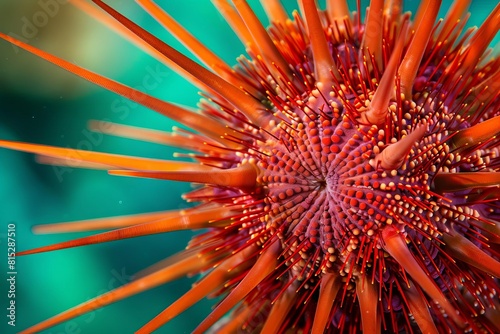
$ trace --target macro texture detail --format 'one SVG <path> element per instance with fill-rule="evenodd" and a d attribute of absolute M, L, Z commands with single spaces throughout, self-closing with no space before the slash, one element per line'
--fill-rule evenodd
<path fill-rule="evenodd" d="M 441 1 L 424 0 L 415 14 L 402 12 L 402 1 L 372 0 L 368 9 L 348 7 L 344 1 L 327 0 L 324 11 L 312 0 L 298 0 L 299 9 L 290 15 L 277 0 L 261 1 L 272 25 L 265 28 L 245 0 L 212 0 L 246 47 L 248 55 L 239 57 L 235 67 L 224 63 L 151 0 L 136 1 L 199 57 L 201 65 L 175 50 L 100 0 L 93 5 L 81 0 L 69 2 L 108 25 L 186 76 L 204 93 L 196 111 L 163 101 L 109 79 L 0 33 L 0 37 L 96 84 L 150 108 L 189 127 L 193 131 L 179 130 L 159 136 L 154 130 L 92 122 L 91 130 L 165 144 L 192 151 L 193 162 L 170 161 L 95 152 L 78 155 L 80 166 L 107 170 L 112 175 L 190 182 L 197 186 L 183 197 L 194 204 L 190 209 L 121 217 L 117 227 L 116 218 L 40 226 L 47 231 L 106 229 L 110 231 L 18 253 L 23 255 L 178 230 L 204 229 L 182 250 L 129 283 L 27 329 L 24 333 L 36 332 L 108 304 L 187 275 L 200 275 L 193 287 L 137 332 L 150 333 L 205 297 L 217 296 L 219 302 L 193 333 L 421 333 L 500 333 L 499 285 L 500 269 L 500 62 L 489 46 L 500 27 L 500 4 L 479 28 L 463 31 L 469 1 L 455 1 L 444 20 L 437 20 Z M 2 147 L 37 154 L 53 165 L 68 159 L 68 149 L 20 142 L 0 141 Z"/>

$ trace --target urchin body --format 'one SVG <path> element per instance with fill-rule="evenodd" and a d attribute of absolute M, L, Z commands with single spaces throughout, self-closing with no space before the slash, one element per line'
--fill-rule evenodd
<path fill-rule="evenodd" d="M 273 25 L 266 31 L 245 1 L 213 1 L 248 48 L 249 58 L 240 58 L 238 66 L 231 68 L 198 43 L 151 1 L 139 1 L 141 5 L 196 52 L 210 71 L 177 52 L 102 2 L 94 1 L 134 35 L 145 49 L 160 53 L 208 93 L 196 113 L 136 91 L 1 34 L 1 37 L 91 81 L 184 123 L 198 133 L 179 132 L 168 136 L 166 143 L 195 151 L 196 164 L 87 152 L 82 159 L 84 166 L 108 169 L 110 174 L 182 181 L 203 184 L 184 198 L 200 204 L 191 209 L 122 219 L 122 229 L 23 252 L 27 254 L 176 230 L 210 228 L 193 239 L 186 250 L 150 270 L 145 276 L 27 330 L 36 331 L 184 275 L 204 273 L 194 287 L 139 331 L 149 333 L 209 294 L 225 296 L 195 331 L 200 334 L 216 324 L 219 331 L 273 332 L 395 332 L 498 331 L 499 225 L 499 135 L 498 59 L 480 59 L 498 30 L 499 5 L 476 33 L 459 38 L 462 26 L 456 22 L 465 14 L 467 2 L 457 1 L 440 27 L 434 27 L 440 1 L 424 1 L 412 22 L 401 10 L 400 1 L 372 1 L 365 23 L 342 2 L 329 1 L 326 11 L 319 10 L 313 0 L 300 0 L 300 10 L 290 18 L 277 1 L 262 1 Z M 39 145 L 1 141 L 1 146 L 40 154 L 56 164 L 68 153 L 65 149 Z M 135 138 L 154 138 L 146 129 L 115 126 L 112 133 Z M 95 228 L 109 228 L 110 220 L 94 222 Z M 87 229 L 90 222 L 78 222 L 73 229 Z M 46 227 L 54 231 L 68 229 L 68 224 Z M 230 320 L 216 323 L 230 311 Z"/>

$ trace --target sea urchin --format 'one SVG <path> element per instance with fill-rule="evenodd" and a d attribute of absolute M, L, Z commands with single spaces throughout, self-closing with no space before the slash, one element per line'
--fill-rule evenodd
<path fill-rule="evenodd" d="M 201 274 L 195 286 L 137 332 L 150 333 L 206 296 L 222 296 L 219 303 L 193 333 L 202 333 L 214 327 L 217 333 L 254 332 L 268 333 L 443 332 L 500 332 L 499 296 L 500 259 L 500 59 L 492 57 L 488 47 L 500 26 L 500 4 L 479 28 L 462 33 L 469 1 L 455 1 L 446 18 L 435 24 L 441 1 L 423 0 L 414 17 L 402 11 L 402 0 L 372 0 L 362 23 L 359 2 L 357 12 L 351 12 L 343 0 L 327 0 L 326 10 L 320 10 L 314 0 L 299 0 L 299 9 L 290 17 L 277 0 L 261 0 L 272 26 L 264 28 L 245 0 L 212 0 L 247 48 L 249 57 L 239 57 L 236 67 L 230 67 L 185 30 L 151 0 L 136 1 L 190 49 L 206 67 L 197 64 L 99 0 L 93 1 L 103 12 L 85 2 L 75 0 L 70 2 L 101 20 L 182 73 L 205 93 L 197 112 L 158 99 L 94 73 L 0 33 L 0 37 L 86 79 L 178 121 L 194 130 L 165 133 L 114 124 L 91 123 L 92 130 L 171 145 L 192 151 L 193 162 L 167 161 L 76 150 L 18 142 L 0 141 L 2 147 L 38 154 L 44 162 L 53 164 L 77 161 L 84 167 L 104 169 L 114 175 L 185 181 L 199 186 L 184 196 L 187 201 L 199 203 L 190 209 L 47 226 L 48 231 L 107 229 L 112 231 L 18 253 L 23 255 L 139 236 L 188 229 L 207 229 L 195 237 L 184 251 L 174 255 L 131 282 L 62 313 L 25 331 L 36 332 L 84 313 L 186 275 Z"/>

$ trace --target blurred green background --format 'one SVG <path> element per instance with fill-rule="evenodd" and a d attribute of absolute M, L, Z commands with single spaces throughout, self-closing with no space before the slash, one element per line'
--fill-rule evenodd
<path fill-rule="evenodd" d="M 6 313 L 8 285 L 6 281 L 7 263 L 6 233 L 8 223 L 16 224 L 17 251 L 77 238 L 83 234 L 57 235 L 34 235 L 31 230 L 32 225 L 187 207 L 179 196 L 190 189 L 189 185 L 171 182 L 108 176 L 106 172 L 77 169 L 61 169 L 35 163 L 32 155 L 0 149 L 0 266 L 2 273 L 0 286 L 0 333 L 14 333 L 128 281 L 132 274 L 184 248 L 193 232 L 145 237 L 17 258 L 16 305 L 16 328 L 7 327 Z M 88 119 L 105 120 L 169 131 L 177 123 L 93 85 L 5 42 L 0 40 L 0 138 L 75 148 L 83 147 L 98 151 L 171 159 L 175 149 L 111 136 L 89 140 L 87 126 Z M 80 65 L 134 87 L 141 87 L 145 77 L 152 71 L 160 72 L 162 80 L 149 93 L 157 97 L 185 105 L 195 106 L 198 100 L 197 90 L 185 80 L 103 26 L 64 1 L 50 0 L 0 0 L 0 32 L 25 38 L 29 43 Z M 188 289 L 193 279 L 177 281 L 80 317 L 49 330 L 44 333 L 132 333 Z M 245 50 L 208 0 L 159 1 L 160 5 L 230 64 Z M 132 1 L 110 1 L 122 12 L 184 53 L 185 49 Z M 162 328 L 158 333 L 189 333 L 210 310 L 211 301 L 203 301 Z M 470 25 L 479 25 L 493 8 L 495 2 L 473 1 Z M 249 2 L 261 17 L 265 17 L 256 0 Z M 405 9 L 412 10 L 418 5 L 418 1 L 409 1 Z M 295 1 L 283 0 L 290 11 L 295 7 Z M 442 13 L 449 8 L 450 1 L 444 1 Z"/>

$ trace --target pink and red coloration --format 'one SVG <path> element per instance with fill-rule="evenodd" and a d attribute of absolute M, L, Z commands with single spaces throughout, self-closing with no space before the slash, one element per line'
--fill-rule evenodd
<path fill-rule="evenodd" d="M 244 0 L 212 0 L 247 47 L 250 58 L 241 58 L 233 70 L 149 0 L 136 1 L 185 43 L 210 70 L 193 62 L 100 1 L 95 2 L 117 21 L 112 21 L 85 2 L 71 1 L 176 68 L 206 92 L 197 113 L 155 98 L 81 68 L 0 33 L 1 37 L 88 80 L 190 126 L 195 131 L 169 134 L 125 126 L 91 123 L 93 129 L 116 135 L 149 140 L 192 150 L 195 163 L 190 163 L 86 152 L 79 155 L 85 167 L 107 169 L 110 174 L 192 182 L 200 185 L 184 199 L 200 203 L 192 209 L 38 227 L 50 231 L 113 229 L 105 233 L 19 253 L 20 255 L 184 229 L 209 229 L 192 240 L 187 249 L 155 266 L 134 281 L 54 317 L 25 331 L 35 332 L 100 307 L 186 275 L 203 274 L 194 287 L 138 331 L 148 334 L 206 296 L 221 295 L 221 301 L 194 332 L 200 334 L 215 326 L 218 333 L 253 332 L 269 333 L 402 332 L 499 332 L 500 222 L 500 59 L 489 57 L 488 45 L 500 28 L 500 4 L 479 29 L 461 34 L 469 1 L 456 1 L 444 20 L 435 25 L 440 1 L 423 1 L 413 20 L 402 12 L 401 1 L 372 0 L 365 22 L 342 1 L 328 0 L 326 10 L 319 10 L 314 0 L 299 0 L 300 10 L 289 17 L 277 0 L 261 1 L 273 25 L 266 30 Z M 0 141 L 2 147 L 39 154 L 41 162 L 60 163 L 75 156 L 68 149 L 25 143 Z"/>

